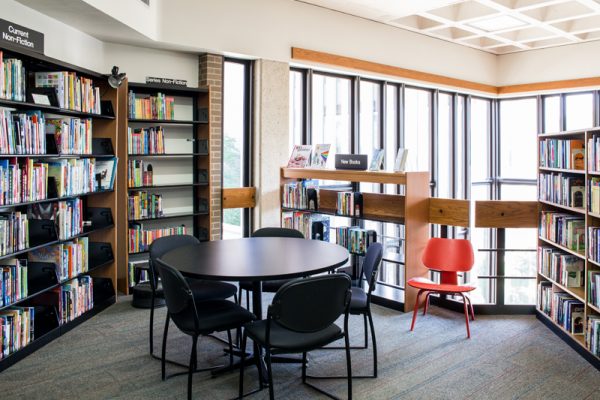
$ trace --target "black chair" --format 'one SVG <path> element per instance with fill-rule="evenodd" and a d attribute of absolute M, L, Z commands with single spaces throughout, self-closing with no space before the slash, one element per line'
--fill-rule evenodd
<path fill-rule="evenodd" d="M 154 355 L 153 338 L 154 315 L 155 301 L 164 298 L 163 288 L 158 278 L 160 273 L 156 265 L 156 260 L 168 252 L 182 246 L 197 244 L 201 242 L 196 237 L 189 235 L 173 235 L 156 239 L 151 243 L 149 251 L 150 255 L 149 260 L 149 272 L 151 291 L 150 324 L 149 331 L 149 344 L 151 356 L 157 359 L 160 358 Z M 190 278 L 185 278 L 192 291 L 196 302 L 208 300 L 222 300 L 233 296 L 237 304 L 237 289 L 235 285 L 223 282 L 202 280 Z M 163 342 L 167 340 L 166 333 L 163 337 Z M 167 315 L 167 325 L 169 320 Z"/>
<path fill-rule="evenodd" d="M 283 237 L 304 239 L 304 235 L 298 230 L 288 228 L 272 227 L 260 228 L 252 234 L 252 237 Z M 283 285 L 289 281 L 289 279 L 283 279 L 279 280 L 263 281 L 262 291 L 269 293 L 276 293 Z M 246 307 L 249 308 L 249 294 L 253 287 L 251 281 L 241 281 L 239 285 L 239 295 L 240 303 L 241 305 L 242 294 L 242 290 L 246 290 Z"/>
<path fill-rule="evenodd" d="M 367 321 L 370 327 L 373 351 L 373 375 L 356 375 L 352 378 L 377 378 L 377 351 L 376 338 L 370 306 L 372 293 L 375 288 L 378 270 L 383 256 L 383 247 L 381 243 L 374 242 L 369 246 L 362 265 L 361 272 L 359 276 L 359 287 L 354 286 L 351 288 L 352 294 L 350 305 L 349 313 L 353 315 L 363 315 L 364 327 L 364 346 L 350 346 L 351 349 L 368 349 L 368 334 Z M 309 376 L 309 378 L 318 379 L 336 379 L 343 378 L 343 376 Z M 368 285 L 368 290 L 366 293 L 361 284 L 363 275 Z M 323 349 L 345 349 L 345 347 L 326 347 Z"/>
<path fill-rule="evenodd" d="M 154 259 L 161 279 L 168 312 L 168 316 L 183 333 L 192 336 L 193 340 L 188 370 L 188 399 L 191 399 L 192 379 L 193 372 L 197 372 L 197 343 L 199 335 L 208 335 L 214 332 L 228 331 L 230 350 L 230 368 L 233 364 L 231 329 L 238 329 L 243 325 L 255 319 L 254 315 L 240 306 L 230 301 L 224 300 L 216 300 L 196 301 L 194 294 L 187 280 L 176 269 L 159 259 Z M 163 341 L 161 360 L 162 375 L 165 376 L 166 341 Z M 165 338 L 168 330 L 168 323 L 165 327 Z"/>
<path fill-rule="evenodd" d="M 315 390 L 332 398 L 336 397 L 307 382 L 307 352 L 318 349 L 344 337 L 346 348 L 346 361 L 348 388 L 348 398 L 352 399 L 352 380 L 348 330 L 349 307 L 351 299 L 351 279 L 345 274 L 329 274 L 290 281 L 282 286 L 275 295 L 268 311 L 266 320 L 255 321 L 245 325 L 241 348 L 245 348 L 247 338 L 253 340 L 255 344 L 265 349 L 270 400 L 274 399 L 271 356 L 275 354 L 302 353 L 302 382 Z M 244 355 L 242 352 L 239 387 L 239 397 L 243 397 Z M 344 316 L 344 329 L 342 330 L 334 322 L 343 314 Z M 263 378 L 261 368 L 259 368 L 259 387 L 263 388 Z"/>

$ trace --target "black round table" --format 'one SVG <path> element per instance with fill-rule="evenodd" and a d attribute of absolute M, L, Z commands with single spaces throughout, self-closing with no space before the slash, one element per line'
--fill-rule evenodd
<path fill-rule="evenodd" d="M 262 281 L 302 277 L 332 270 L 345 264 L 348 259 L 348 250 L 341 246 L 323 241 L 290 238 L 266 237 L 248 238 L 205 242 L 178 248 L 169 252 L 162 257 L 163 261 L 177 269 L 185 276 L 203 279 L 227 281 L 253 281 L 253 312 L 257 318 L 262 319 Z"/>

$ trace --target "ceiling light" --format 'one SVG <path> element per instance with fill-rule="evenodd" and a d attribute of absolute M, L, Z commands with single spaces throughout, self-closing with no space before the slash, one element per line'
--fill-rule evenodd
<path fill-rule="evenodd" d="M 496 17 L 490 18 L 468 23 L 468 25 L 488 32 L 493 32 L 513 28 L 515 28 L 527 25 L 526 23 L 516 18 L 512 17 L 508 15 L 503 15 Z"/>

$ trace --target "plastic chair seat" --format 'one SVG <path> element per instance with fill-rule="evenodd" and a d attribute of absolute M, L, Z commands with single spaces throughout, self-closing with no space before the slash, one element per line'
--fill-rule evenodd
<path fill-rule="evenodd" d="M 337 325 L 333 324 L 322 330 L 315 332 L 310 332 L 306 333 L 293 331 L 285 328 L 274 321 L 271 322 L 270 339 L 270 346 L 274 349 L 290 351 L 306 351 L 306 349 L 319 348 L 334 341 L 343 337 L 343 332 Z M 261 320 L 245 325 L 245 329 L 248 337 L 262 344 L 267 343 L 266 336 L 267 320 Z"/>
<path fill-rule="evenodd" d="M 468 292 L 476 289 L 476 287 L 468 285 L 439 284 L 425 278 L 413 278 L 408 281 L 407 284 L 414 288 L 421 289 L 429 291 L 441 292 L 446 293 L 453 293 Z"/>
<path fill-rule="evenodd" d="M 230 301 L 224 300 L 209 300 L 196 303 L 197 313 L 199 324 L 199 330 L 195 328 L 195 320 L 192 307 L 186 308 L 186 311 L 181 314 L 179 329 L 185 333 L 192 335 L 197 334 L 206 335 L 214 332 L 237 328 L 242 324 L 255 320 L 256 316 L 242 307 Z"/>
<path fill-rule="evenodd" d="M 229 283 L 218 281 L 201 280 L 197 279 L 185 278 L 192 291 L 196 302 L 215 299 L 222 300 L 232 297 L 237 294 L 237 287 L 234 285 Z"/>
<path fill-rule="evenodd" d="M 364 312 L 368 307 L 368 300 L 367 302 L 368 297 L 366 292 L 362 288 L 358 287 L 351 287 L 352 294 L 350 304 L 350 312 L 351 314 Z"/>

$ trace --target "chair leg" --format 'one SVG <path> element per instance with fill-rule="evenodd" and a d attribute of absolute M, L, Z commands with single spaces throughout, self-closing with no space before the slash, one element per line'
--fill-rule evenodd
<path fill-rule="evenodd" d="M 250 293 L 247 289 L 246 291 L 246 307 L 249 311 L 250 309 Z"/>
<path fill-rule="evenodd" d="M 367 349 L 368 347 L 368 339 L 367 314 L 363 314 L 364 328 L 364 348 Z"/>
<path fill-rule="evenodd" d="M 233 365 L 233 348 L 232 339 L 231 330 L 227 330 L 228 341 L 229 349 L 229 357 L 230 361 L 229 363 L 229 367 L 232 367 Z"/>
<path fill-rule="evenodd" d="M 164 329 L 162 346 L 161 365 L 161 377 L 164 382 L 166 375 L 166 367 L 165 363 L 166 357 L 166 349 L 168 330 L 170 319 L 168 312 L 167 312 L 165 324 Z"/>
<path fill-rule="evenodd" d="M 468 306 L 467 301 L 464 295 L 465 294 L 460 293 L 460 294 L 463 299 L 464 310 L 465 318 L 467 333 L 467 338 L 470 338 L 469 316 Z"/>
<path fill-rule="evenodd" d="M 267 366 L 267 370 L 269 390 L 269 398 L 270 400 L 274 400 L 275 399 L 274 394 L 273 382 L 272 369 L 271 357 L 271 353 L 269 348 L 267 348 L 266 351 L 266 357 L 265 355 Z"/>
<path fill-rule="evenodd" d="M 468 301 L 471 313 L 471 320 L 474 321 L 475 319 L 474 309 L 470 298 L 469 296 L 465 295 L 465 296 Z"/>
<path fill-rule="evenodd" d="M 348 399 L 351 400 L 352 398 L 352 378 L 351 363 L 350 346 L 348 333 L 347 329 L 347 325 L 344 333 L 346 350 L 345 348 L 346 354 L 347 373 L 348 389 Z"/>
<path fill-rule="evenodd" d="M 375 334 L 374 325 L 370 309 L 369 308 L 368 314 L 368 318 L 370 326 L 373 350 L 373 377 L 376 378 L 378 373 L 377 369 L 378 365 L 377 354 L 376 335 Z"/>
<path fill-rule="evenodd" d="M 420 289 L 417 294 L 414 308 L 413 312 L 413 316 L 411 326 L 410 331 L 413 331 L 414 329 L 415 324 L 417 316 L 419 303 L 419 299 L 424 290 L 422 289 Z"/>
<path fill-rule="evenodd" d="M 302 382 L 305 383 L 306 383 L 306 376 L 307 358 L 307 352 L 303 352 L 302 355 Z"/>
<path fill-rule="evenodd" d="M 429 304 L 429 300 L 431 292 L 427 292 L 426 295 L 424 303 L 423 317 L 427 313 Z"/>
<path fill-rule="evenodd" d="M 234 303 L 239 305 L 237 293 L 234 293 L 233 298 L 234 296 Z"/>
<path fill-rule="evenodd" d="M 149 333 L 149 343 L 150 355 L 153 355 L 153 327 L 154 311 L 155 299 L 154 290 L 152 290 L 151 295 L 151 305 L 150 312 Z"/>
<path fill-rule="evenodd" d="M 192 400 L 192 383 L 193 373 L 195 369 L 197 353 L 197 348 L 196 350 L 197 344 L 198 336 L 194 334 L 193 339 L 192 349 L 190 357 L 190 363 L 188 373 L 188 397 L 187 395 L 188 400 Z"/>
<path fill-rule="evenodd" d="M 239 395 L 238 397 L 240 400 L 243 396 L 244 391 L 243 387 L 244 373 L 245 355 L 246 343 L 246 336 L 245 333 L 242 337 L 241 342 L 240 368 L 239 389 Z"/>

